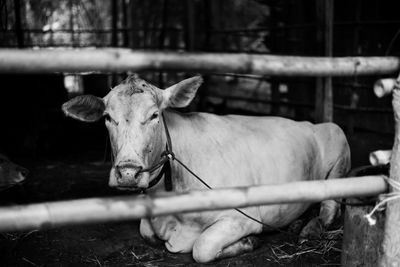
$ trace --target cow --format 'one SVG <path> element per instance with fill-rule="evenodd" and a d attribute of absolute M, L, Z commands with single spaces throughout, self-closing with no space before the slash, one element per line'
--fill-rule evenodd
<path fill-rule="evenodd" d="M 20 166 L 16 164 L 10 160 L 4 155 L 0 153 L 0 191 L 2 191 L 9 188 L 22 183 L 27 178 L 29 171 L 23 167 Z"/>
<path fill-rule="evenodd" d="M 185 107 L 190 104 L 202 82 L 201 76 L 192 77 L 162 90 L 133 74 L 115 87 L 103 98 L 90 95 L 79 96 L 63 104 L 62 109 L 67 116 L 86 122 L 94 122 L 104 117 L 109 134 L 113 159 L 109 177 L 109 186 L 123 190 L 155 192 L 167 190 L 162 181 L 154 184 L 162 169 L 151 167 L 157 165 L 168 147 L 175 157 L 206 182 L 212 188 L 277 184 L 307 180 L 321 180 L 336 177 L 344 177 L 350 168 L 350 151 L 345 135 L 337 125 L 332 123 L 313 124 L 309 122 L 297 122 L 286 118 L 231 115 L 220 116 L 202 112 L 182 113 L 172 109 Z M 246 208 L 242 209 L 252 220 L 235 210 L 211 211 L 163 216 L 142 219 L 140 223 L 140 233 L 143 238 L 151 242 L 162 241 L 171 253 L 192 253 L 193 258 L 198 262 L 205 263 L 251 251 L 257 246 L 258 242 L 254 236 L 266 229 L 261 223 L 274 229 L 284 227 L 296 219 L 310 206 L 306 203 L 271 205 Z M 175 192 L 185 192 L 193 190 L 203 190 L 207 188 L 175 160 L 170 156 L 171 176 L 171 190 Z M 331 225 L 339 206 L 333 199 L 321 203 L 320 213 L 318 218 L 324 226 Z"/>

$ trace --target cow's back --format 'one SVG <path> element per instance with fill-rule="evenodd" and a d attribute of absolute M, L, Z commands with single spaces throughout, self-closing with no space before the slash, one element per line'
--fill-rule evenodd
<path fill-rule="evenodd" d="M 195 113 L 188 115 L 180 115 L 187 124 L 180 122 L 176 123 L 176 127 L 181 129 L 177 135 L 177 139 L 184 143 L 182 147 L 177 143 L 175 154 L 180 157 L 196 172 L 214 188 L 232 186 L 244 186 L 262 184 L 273 184 L 310 179 L 318 179 L 321 162 L 320 150 L 314 134 L 314 125 L 307 122 L 297 122 L 287 119 L 275 117 L 256 117 L 232 115 L 224 116 L 219 116 L 203 113 Z M 183 171 L 178 174 L 185 176 L 183 183 L 188 183 L 183 186 L 182 190 L 191 189 L 202 189 L 202 185 L 197 182 L 187 172 Z"/>
<path fill-rule="evenodd" d="M 327 175 L 320 146 L 321 138 L 317 140 L 316 131 L 316 126 L 308 122 L 297 122 L 288 119 L 276 117 L 254 117 L 233 115 L 219 116 L 203 113 L 194 113 L 186 115 L 173 113 L 174 121 L 170 118 L 166 121 L 172 130 L 171 134 L 175 155 L 187 165 L 213 188 L 241 186 L 251 186 L 265 184 L 278 184 L 296 181 L 324 179 Z M 266 206 L 245 209 L 247 213 L 262 220 L 266 223 L 278 227 L 286 225 L 304 212 L 309 204 L 291 204 Z M 204 185 L 180 166 L 174 163 L 173 169 L 176 179 L 174 186 L 176 191 L 181 191 L 205 189 Z M 202 220 L 206 225 L 215 220 L 215 216 L 242 216 L 238 213 L 232 210 L 217 213 L 209 212 L 202 213 Z M 198 217 L 195 213 L 191 215 Z"/>

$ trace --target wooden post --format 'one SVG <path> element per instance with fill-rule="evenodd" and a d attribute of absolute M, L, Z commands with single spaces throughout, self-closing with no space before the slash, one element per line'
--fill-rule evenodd
<path fill-rule="evenodd" d="M 117 25 L 118 17 L 118 7 L 117 0 L 112 0 L 111 11 L 111 28 L 112 32 L 111 41 L 111 46 L 116 47 L 117 47 L 118 43 Z"/>
<path fill-rule="evenodd" d="M 129 31 L 129 38 L 128 36 L 129 42 L 129 47 L 131 48 L 135 48 L 136 37 L 141 35 L 140 34 L 138 31 L 135 35 L 135 30 L 141 27 L 137 27 L 136 22 L 136 15 L 135 8 L 136 8 L 135 4 L 133 0 L 130 0 L 128 6 L 128 15 L 129 19 L 127 23 L 128 23 Z"/>
<path fill-rule="evenodd" d="M 20 48 L 24 47 L 24 37 L 21 24 L 21 5 L 20 0 L 15 0 L 14 3 L 15 24 L 15 28 L 17 40 L 18 47 Z"/>
<path fill-rule="evenodd" d="M 334 0 L 316 0 L 317 16 L 318 30 L 317 37 L 318 43 L 320 43 L 323 48 L 323 53 L 325 56 L 332 57 L 333 43 L 333 20 Z M 333 121 L 333 103 L 332 82 L 332 78 L 328 76 L 329 77 L 317 78 L 316 89 L 316 103 L 315 114 L 316 122 L 324 122 Z"/>
<path fill-rule="evenodd" d="M 344 217 L 344 231 L 342 244 L 341 267 L 348 267 L 358 266 L 369 267 L 376 267 L 379 261 L 380 256 L 382 253 L 381 247 L 383 236 L 385 218 L 383 213 L 378 212 L 374 214 L 374 218 L 378 221 L 375 225 L 371 226 L 368 221 L 364 216 L 368 214 L 373 209 L 373 205 L 363 205 L 361 206 L 346 206 L 346 209 Z M 362 203 L 354 198 L 346 202 L 357 205 Z"/>
<path fill-rule="evenodd" d="M 185 17 L 185 24 L 184 22 L 185 28 L 185 40 L 186 50 L 189 51 L 193 51 L 195 47 L 194 45 L 195 43 L 195 19 L 194 8 L 195 2 L 192 0 L 185 0 L 185 14 L 184 19 Z"/>
<path fill-rule="evenodd" d="M 212 2 L 214 0 L 205 0 L 204 2 L 203 0 L 204 6 L 204 24 L 205 38 L 204 42 L 203 51 L 210 51 L 213 49 L 210 47 L 212 44 L 211 40 L 212 40 L 211 34 L 213 29 L 214 29 L 213 16 L 213 6 L 214 6 Z M 210 90 L 210 81 L 211 77 L 208 75 L 203 75 L 203 84 L 202 89 L 199 93 L 200 97 L 200 101 L 199 105 L 200 109 L 205 109 L 207 104 L 205 100 L 209 94 Z"/>
<path fill-rule="evenodd" d="M 356 112 L 354 111 L 356 110 L 358 106 L 359 98 L 358 94 L 352 88 L 351 92 L 350 107 L 352 109 L 348 111 L 347 130 L 347 135 L 352 136 L 354 133 L 354 117 Z"/>
<path fill-rule="evenodd" d="M 125 47 L 129 47 L 129 42 L 128 27 L 128 8 L 127 4 L 125 0 L 122 0 L 122 16 L 123 34 L 123 46 Z"/>
<path fill-rule="evenodd" d="M 185 49 L 190 52 L 195 50 L 195 18 L 196 20 L 195 13 L 195 1 L 191 0 L 185 0 L 185 14 L 184 18 L 185 22 L 184 25 Z M 190 105 L 189 109 L 196 109 L 198 111 L 205 111 L 207 93 L 207 89 L 209 82 L 209 80 L 206 76 L 204 80 L 205 85 L 198 93 L 198 97 L 199 101 L 197 107 L 191 106 Z"/>
<path fill-rule="evenodd" d="M 68 5 L 69 3 L 69 26 L 70 30 L 71 44 L 73 48 L 75 45 L 74 25 L 74 15 L 73 11 L 74 5 L 73 0 L 69 0 Z"/>
<path fill-rule="evenodd" d="M 383 254 L 379 266 L 383 267 L 390 266 L 400 266 L 400 200 L 389 201 L 386 207 L 386 217 L 382 248 L 383 246 Z M 392 152 L 390 172 L 390 177 L 393 181 L 400 182 L 400 88 L 398 83 L 393 90 L 393 97 L 392 102 L 394 114 L 395 126 L 395 135 L 394 144 Z M 400 192 L 393 187 L 390 187 L 390 192 L 400 193 Z M 396 82 L 400 83 L 400 74 Z"/>
<path fill-rule="evenodd" d="M 206 51 L 210 51 L 211 39 L 211 31 L 213 30 L 212 15 L 212 9 L 211 11 L 212 5 L 211 0 L 205 0 L 204 3 L 204 10 L 205 8 L 204 14 L 205 26 L 204 24 L 205 30 L 205 37 L 203 50 Z"/>
<path fill-rule="evenodd" d="M 278 28 L 278 24 L 277 7 L 275 6 L 271 6 L 270 9 L 270 27 L 273 29 L 270 31 L 271 39 L 270 48 L 273 54 L 278 54 L 282 51 L 279 50 L 278 39 L 278 33 L 277 35 Z M 271 100 L 274 101 L 280 101 L 279 82 L 279 78 L 275 77 L 271 77 L 269 81 L 271 85 Z M 272 103 L 271 108 L 271 115 L 275 116 L 279 115 L 279 107 L 281 106 Z"/>
<path fill-rule="evenodd" d="M 163 0 L 162 5 L 162 19 L 160 32 L 159 37 L 159 48 L 161 51 L 164 47 L 164 44 L 166 36 L 166 31 L 168 20 L 168 0 Z M 158 75 L 158 87 L 160 88 L 164 88 L 163 73 L 161 70 Z"/>
<path fill-rule="evenodd" d="M 118 5 L 117 0 L 112 0 L 111 7 L 111 35 L 111 46 L 113 47 L 117 47 L 118 45 L 117 23 L 118 19 Z M 117 81 L 117 77 L 114 72 L 113 74 L 109 75 L 108 76 L 108 83 L 111 88 L 116 85 Z"/>
<path fill-rule="evenodd" d="M 360 43 L 359 41 L 360 31 L 359 23 L 354 27 L 353 42 L 353 48 L 348 52 L 356 55 L 360 54 L 361 50 L 360 52 L 358 48 Z M 347 112 L 348 119 L 347 122 L 347 130 L 346 134 L 349 136 L 353 136 L 354 132 L 355 124 L 356 111 L 355 113 L 353 109 Z M 350 106 L 355 109 L 356 109 L 358 105 L 359 97 L 356 91 L 356 88 L 350 88 Z M 362 0 L 356 0 L 355 19 L 356 23 L 360 22 L 362 6 Z M 358 78 L 356 75 L 354 79 L 354 84 L 358 84 Z"/>
<path fill-rule="evenodd" d="M 344 217 L 344 231 L 342 244 L 341 265 L 343 267 L 363 266 L 370 267 L 376 267 L 382 254 L 381 244 L 382 244 L 385 219 L 384 213 L 380 212 L 376 212 L 374 215 L 374 219 L 376 219 L 376 224 L 371 226 L 365 216 L 370 213 L 373 208 L 374 202 L 369 205 L 361 203 L 359 199 L 347 199 L 347 203 L 354 204 L 346 206 Z M 384 175 L 388 175 L 388 166 L 370 166 L 357 168 L 350 173 L 349 176 L 353 176 L 374 175 L 379 174 Z M 367 201 L 365 198 L 363 202 Z"/>

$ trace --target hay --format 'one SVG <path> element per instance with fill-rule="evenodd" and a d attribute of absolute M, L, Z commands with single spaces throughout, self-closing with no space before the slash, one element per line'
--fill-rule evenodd
<path fill-rule="evenodd" d="M 298 260 L 302 257 L 319 255 L 319 256 L 324 262 L 328 262 L 324 258 L 333 252 L 337 253 L 341 252 L 340 246 L 342 238 L 343 232 L 342 226 L 341 228 L 334 230 L 323 232 L 320 237 L 315 239 L 309 240 L 301 244 L 295 243 L 286 243 L 279 245 L 270 247 L 272 254 L 272 260 L 280 264 L 287 264 Z"/>
<path fill-rule="evenodd" d="M 1 236 L 5 239 L 9 241 L 12 241 L 17 242 L 21 241 L 32 234 L 36 232 L 39 232 L 39 230 L 31 230 L 33 231 L 19 233 L 19 232 L 1 233 L 0 236 Z"/>

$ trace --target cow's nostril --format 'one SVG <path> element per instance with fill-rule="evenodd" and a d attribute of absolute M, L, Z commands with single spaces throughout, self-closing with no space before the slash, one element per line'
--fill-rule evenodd
<path fill-rule="evenodd" d="M 120 179 L 125 179 L 123 178 L 132 179 L 137 178 L 138 175 L 143 168 L 144 167 L 134 165 L 132 164 L 121 164 L 116 166 L 116 170 L 117 178 Z"/>
<path fill-rule="evenodd" d="M 19 168 L 19 172 L 20 172 L 22 176 L 27 177 L 29 175 L 29 171 L 27 169 L 23 168 Z"/>
<path fill-rule="evenodd" d="M 121 174 L 119 169 L 116 165 L 115 168 L 114 174 L 117 180 L 120 180 L 121 176 Z"/>

